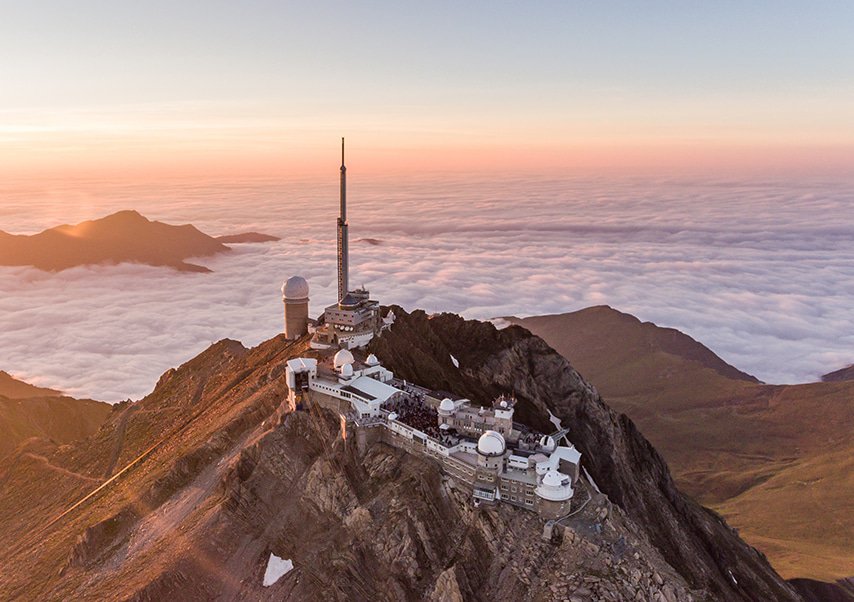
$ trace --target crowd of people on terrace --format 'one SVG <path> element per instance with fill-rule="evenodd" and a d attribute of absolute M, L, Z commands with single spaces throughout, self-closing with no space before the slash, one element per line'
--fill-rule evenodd
<path fill-rule="evenodd" d="M 383 404 L 383 409 L 393 412 L 397 414 L 397 420 L 420 431 L 436 439 L 440 439 L 440 433 L 438 427 L 438 415 L 435 409 L 429 406 L 419 398 L 414 396 L 408 396 L 398 399 L 389 401 Z"/>

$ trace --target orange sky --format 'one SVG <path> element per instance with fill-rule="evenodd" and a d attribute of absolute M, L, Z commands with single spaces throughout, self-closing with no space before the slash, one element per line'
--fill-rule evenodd
<path fill-rule="evenodd" d="M 842 3 L 757 2 L 750 5 L 697 3 L 586 3 L 542 2 L 533 6 L 502 2 L 485 10 L 476 3 L 432 3 L 414 7 L 382 2 L 370 6 L 253 2 L 245 6 L 222 2 L 79 3 L 46 0 L 37 7 L 23 2 L 7 8 L 0 23 L 0 177 L 27 179 L 59 177 L 273 176 L 327 172 L 335 165 L 338 137 L 348 137 L 351 163 L 368 173 L 457 170 L 671 172 L 761 171 L 854 172 L 854 62 L 854 4 Z"/>

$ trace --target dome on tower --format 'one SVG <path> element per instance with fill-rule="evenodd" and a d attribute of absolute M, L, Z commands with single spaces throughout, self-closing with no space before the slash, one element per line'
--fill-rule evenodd
<path fill-rule="evenodd" d="M 502 455 L 505 451 L 505 441 L 503 436 L 496 431 L 488 430 L 483 433 L 479 439 L 477 445 L 477 449 L 478 453 L 488 456 L 495 456 Z"/>
<path fill-rule="evenodd" d="M 354 356 L 349 350 L 345 349 L 340 349 L 335 355 L 333 359 L 333 364 L 334 368 L 338 369 L 347 364 L 352 364 L 354 361 Z"/>
<path fill-rule="evenodd" d="M 354 372 L 352 364 L 344 364 L 341 368 L 341 376 L 345 378 L 349 378 L 353 376 Z"/>
<path fill-rule="evenodd" d="M 380 364 L 379 360 L 375 354 L 372 353 L 367 356 L 366 360 L 366 364 L 370 366 L 375 366 Z"/>
<path fill-rule="evenodd" d="M 281 290 L 284 299 L 291 299 L 295 300 L 300 299 L 307 299 L 309 296 L 309 286 L 306 280 L 300 276 L 293 276 L 283 283 Z"/>

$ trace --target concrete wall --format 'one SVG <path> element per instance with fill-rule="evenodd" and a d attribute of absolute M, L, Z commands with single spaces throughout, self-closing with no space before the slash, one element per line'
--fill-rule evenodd
<path fill-rule="evenodd" d="M 309 307 L 308 300 L 296 303 L 285 301 L 284 310 L 284 331 L 286 338 L 293 340 L 305 335 L 308 331 L 308 327 Z"/>

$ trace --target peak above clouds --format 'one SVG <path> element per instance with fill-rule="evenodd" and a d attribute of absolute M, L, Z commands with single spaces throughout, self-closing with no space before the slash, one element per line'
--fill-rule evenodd
<path fill-rule="evenodd" d="M 727 362 L 769 383 L 812 381 L 854 359 L 854 182 L 693 181 L 514 178 L 479 180 L 458 177 L 364 181 L 350 173 L 349 210 L 351 238 L 382 241 L 351 246 L 351 281 L 365 285 L 383 302 L 434 311 L 456 311 L 473 318 L 560 313 L 604 303 L 663 326 L 675 327 L 706 345 Z M 334 174 L 326 181 L 183 183 L 156 186 L 102 186 L 71 190 L 6 190 L 0 215 L 4 230 L 32 231 L 51 223 L 80 220 L 132 205 L 143 214 L 172 223 L 193 223 L 204 232 L 265 231 L 281 237 L 280 242 L 235 247 L 232 253 L 196 260 L 215 272 L 201 276 L 137 265 L 75 267 L 53 275 L 24 267 L 0 268 L 0 338 L 5 368 L 37 384 L 59 388 L 75 395 L 114 401 L 147 393 L 164 370 L 179 364 L 220 338 L 234 338 L 252 346 L 281 330 L 280 282 L 295 273 L 307 278 L 311 287 L 312 315 L 335 298 L 335 218 L 337 214 L 337 180 Z"/>
<path fill-rule="evenodd" d="M 0 239 L 0 266 L 31 266 L 42 270 L 54 272 L 79 266 L 128 262 L 172 268 L 181 271 L 208 272 L 208 268 L 185 262 L 187 258 L 208 256 L 232 250 L 223 243 L 260 242 L 274 241 L 278 238 L 253 232 L 216 238 L 211 237 L 189 224 L 177 226 L 149 220 L 135 210 L 122 210 L 99 219 L 89 220 L 73 225 L 61 225 L 33 235 L 10 235 L 5 233 Z"/>

